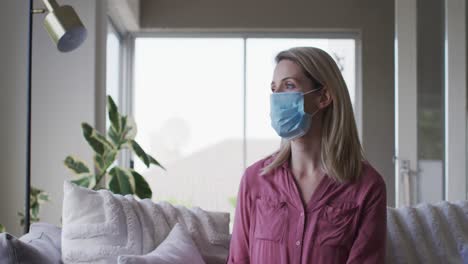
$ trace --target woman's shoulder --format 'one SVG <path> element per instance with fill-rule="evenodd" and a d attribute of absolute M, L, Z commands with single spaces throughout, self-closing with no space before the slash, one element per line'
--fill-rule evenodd
<path fill-rule="evenodd" d="M 260 173 L 261 175 L 263 169 L 270 164 L 273 160 L 273 156 L 270 155 L 255 162 L 248 166 L 245 171 L 245 176 L 250 177 L 248 178 L 260 176 Z"/>
<path fill-rule="evenodd" d="M 360 183 L 357 183 L 366 189 L 369 189 L 376 191 L 374 190 L 379 189 L 385 191 L 386 187 L 385 181 L 382 175 L 367 161 L 363 161 L 362 164 L 361 176 L 358 181 Z"/>
<path fill-rule="evenodd" d="M 273 160 L 275 158 L 271 155 L 270 155 L 255 162 L 248 166 L 245 171 L 243 177 L 242 181 L 245 182 L 246 185 L 250 186 L 254 186 L 265 178 L 262 176 L 267 176 L 262 174 L 264 168 L 270 164 Z"/>

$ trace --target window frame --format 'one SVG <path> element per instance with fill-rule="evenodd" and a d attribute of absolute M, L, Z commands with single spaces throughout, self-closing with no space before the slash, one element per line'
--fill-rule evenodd
<path fill-rule="evenodd" d="M 114 34 L 117 38 L 119 43 L 118 74 L 119 78 L 118 83 L 118 99 L 116 103 L 121 113 L 125 115 L 132 115 L 132 112 L 133 92 L 134 87 L 132 83 L 133 78 L 132 74 L 133 62 L 133 54 L 134 50 L 133 45 L 135 38 L 129 33 L 122 33 L 113 21 L 111 17 L 108 16 L 107 21 L 107 34 Z M 117 162 L 118 166 L 132 167 L 131 158 L 131 152 L 125 149 L 118 155 Z M 106 97 L 107 95 L 107 86 L 106 88 Z"/>

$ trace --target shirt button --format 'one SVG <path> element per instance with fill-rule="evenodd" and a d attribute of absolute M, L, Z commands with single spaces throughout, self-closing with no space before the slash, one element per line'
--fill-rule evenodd
<path fill-rule="evenodd" d="M 304 215 L 304 213 L 302 211 L 300 215 L 302 218 Z"/>
<path fill-rule="evenodd" d="M 299 241 L 297 241 L 296 244 L 298 246 L 300 246 L 301 242 Z"/>

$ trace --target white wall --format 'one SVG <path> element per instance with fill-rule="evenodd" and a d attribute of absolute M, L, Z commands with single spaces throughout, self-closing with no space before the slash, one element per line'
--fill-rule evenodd
<path fill-rule="evenodd" d="M 92 0 L 78 1 L 67 0 L 59 3 L 73 5 L 88 30 L 88 38 L 82 46 L 70 53 L 62 53 L 58 52 L 41 24 L 45 15 L 34 15 L 33 60 L 32 165 L 32 185 L 48 191 L 53 202 L 44 205 L 41 211 L 41 220 L 55 224 L 60 224 L 62 205 L 62 192 L 63 180 L 70 179 L 71 174 L 61 163 L 68 154 L 75 154 L 91 162 L 91 152 L 82 136 L 80 123 L 84 121 L 96 126 L 96 119 L 102 128 L 105 83 L 102 73 L 102 44 L 106 34 L 101 32 L 104 27 L 100 24 L 105 18 L 104 10 L 101 6 L 105 2 Z M 9 231 L 15 234 L 20 234 L 21 230 L 16 212 L 23 210 L 25 173 L 26 111 L 27 21 L 28 6 L 26 1 L 8 0 L 2 9 L 5 14 L 0 17 L 1 25 L 8 25 L 0 29 L 2 38 L 0 43 L 1 65 L 0 85 L 2 92 L 0 99 L 2 128 L 0 132 L 1 139 L 7 144 L 0 160 L 3 172 L 0 176 L 0 223 L 4 223 Z M 35 7 L 42 7 L 42 3 L 36 0 Z M 97 28 L 101 34 L 95 33 Z"/>
<path fill-rule="evenodd" d="M 27 37 L 27 27 L 28 5 L 27 1 L 6 0 L 2 4 L 2 14 L 0 18 L 1 29 L 0 54 L 1 61 L 0 66 L 0 119 L 1 123 L 0 136 L 3 146 L 0 161 L 0 166 L 3 170 L 0 174 L 0 223 L 4 224 L 8 230 L 17 233 L 21 230 L 18 224 L 17 212 L 23 208 L 24 200 L 25 164 L 26 136 L 26 101 L 25 97 L 26 93 Z"/>

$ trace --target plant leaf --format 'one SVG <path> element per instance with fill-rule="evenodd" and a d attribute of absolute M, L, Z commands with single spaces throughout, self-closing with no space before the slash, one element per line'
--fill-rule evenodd
<path fill-rule="evenodd" d="M 89 124 L 85 123 L 82 123 L 82 126 L 83 134 L 88 143 L 97 154 L 103 155 L 105 150 L 104 144 L 98 140 L 93 136 L 94 128 L 92 128 Z"/>
<path fill-rule="evenodd" d="M 116 149 L 116 146 L 110 141 L 102 135 L 97 131 L 95 129 L 94 133 L 95 132 L 94 136 L 95 136 L 97 140 L 98 140 L 104 145 L 105 151 L 112 151 Z"/>
<path fill-rule="evenodd" d="M 98 172 L 97 174 L 99 175 L 109 168 L 115 160 L 116 159 L 117 151 L 113 150 L 112 151 L 106 152 L 102 155 L 96 154 L 94 157 L 94 162 Z"/>
<path fill-rule="evenodd" d="M 233 208 L 235 208 L 237 204 L 237 196 L 232 196 L 234 197 L 230 197 L 229 196 L 228 201 Z"/>
<path fill-rule="evenodd" d="M 119 133 L 115 131 L 115 128 L 111 126 L 108 131 L 108 135 L 111 140 L 114 144 L 114 145 L 119 146 L 121 143 L 121 137 Z"/>
<path fill-rule="evenodd" d="M 20 218 L 20 225 L 23 226 L 24 226 L 25 222 L 25 217 L 23 213 L 19 212 L 18 211 L 18 215 Z"/>
<path fill-rule="evenodd" d="M 64 161 L 65 166 L 77 174 L 85 173 L 89 173 L 90 171 L 89 169 L 84 162 L 76 158 L 68 155 Z"/>
<path fill-rule="evenodd" d="M 96 176 L 91 174 L 89 177 L 89 184 L 88 188 L 94 190 L 95 186 L 96 188 L 97 182 Z"/>
<path fill-rule="evenodd" d="M 36 197 L 41 194 L 46 194 L 46 192 L 44 190 L 36 188 L 37 187 L 31 187 L 31 196 L 36 196 Z"/>
<path fill-rule="evenodd" d="M 150 165 L 150 160 L 148 156 L 138 143 L 134 140 L 131 140 L 131 144 L 132 148 L 135 153 L 146 166 L 147 167 L 151 166 Z"/>
<path fill-rule="evenodd" d="M 1 223 L 0 225 L 0 233 L 2 233 L 6 232 L 5 228 Z"/>
<path fill-rule="evenodd" d="M 127 116 L 121 116 L 120 121 L 121 119 L 121 128 L 120 132 L 125 132 L 126 130 L 126 129 L 130 128 L 127 123 L 127 118 L 128 120 Z"/>
<path fill-rule="evenodd" d="M 30 218 L 31 222 L 37 222 L 40 220 L 39 215 L 38 217 L 39 213 L 40 205 L 44 203 L 45 202 L 50 201 L 49 196 L 49 194 L 43 190 L 31 186 L 30 201 Z M 25 219 L 24 220 L 24 215 L 23 213 L 19 213 L 17 214 L 21 217 L 20 221 L 21 225 L 24 225 Z"/>
<path fill-rule="evenodd" d="M 130 116 L 126 117 L 125 116 L 126 125 L 124 129 L 123 130 L 123 136 L 126 141 L 134 140 L 136 136 L 137 132 L 137 125 L 134 119 Z"/>
<path fill-rule="evenodd" d="M 103 172 L 103 171 L 105 168 L 105 163 L 104 159 L 100 154 L 96 154 L 94 157 L 94 161 L 95 165 L 99 172 Z"/>
<path fill-rule="evenodd" d="M 42 193 L 42 190 L 35 187 L 31 187 L 31 196 L 37 196 L 41 191 Z"/>
<path fill-rule="evenodd" d="M 104 163 L 106 167 L 110 166 L 115 161 L 117 154 L 117 152 L 115 151 L 112 151 L 105 153 L 104 158 Z"/>
<path fill-rule="evenodd" d="M 108 95 L 107 97 L 108 107 L 108 112 L 109 120 L 111 121 L 111 125 L 116 131 L 120 132 L 122 128 L 121 126 L 121 122 L 120 117 L 117 106 L 111 96 Z"/>
<path fill-rule="evenodd" d="M 83 133 L 85 137 L 85 138 L 96 153 L 103 155 L 105 151 L 111 151 L 116 149 L 116 147 L 113 143 L 108 140 L 98 131 L 86 123 L 82 123 Z"/>
<path fill-rule="evenodd" d="M 49 198 L 49 194 L 44 192 L 44 193 L 39 194 L 38 197 L 38 201 L 41 205 L 42 204 L 45 202 L 50 201 Z"/>
<path fill-rule="evenodd" d="M 115 146 L 100 133 L 90 125 L 87 123 L 82 123 L 81 126 L 83 130 L 83 134 L 86 140 L 96 153 L 98 153 L 102 155 L 105 151 L 109 151 L 115 149 Z"/>
<path fill-rule="evenodd" d="M 149 185 L 145 179 L 144 177 L 134 170 L 130 170 L 130 171 L 134 178 L 135 182 L 135 192 L 138 197 L 142 199 L 149 198 L 149 200 L 152 196 L 152 191 Z"/>
<path fill-rule="evenodd" d="M 158 166 L 164 170 L 166 170 L 165 167 L 162 166 L 158 161 L 154 159 L 151 155 L 147 154 L 148 157 L 150 161 L 150 164 L 154 164 L 154 165 Z"/>
<path fill-rule="evenodd" d="M 79 186 L 85 187 L 86 188 L 90 188 L 90 178 L 89 176 L 85 176 L 76 180 L 72 180 L 71 182 Z"/>
<path fill-rule="evenodd" d="M 37 218 L 38 216 L 39 210 L 39 206 L 32 206 L 31 209 L 31 218 Z"/>
<path fill-rule="evenodd" d="M 125 195 L 128 194 L 133 194 L 134 192 L 131 185 L 130 181 L 129 176 L 131 177 L 131 175 L 118 167 L 115 167 L 110 170 L 109 174 L 111 175 L 111 179 L 109 183 L 109 188 L 113 193 Z"/>

